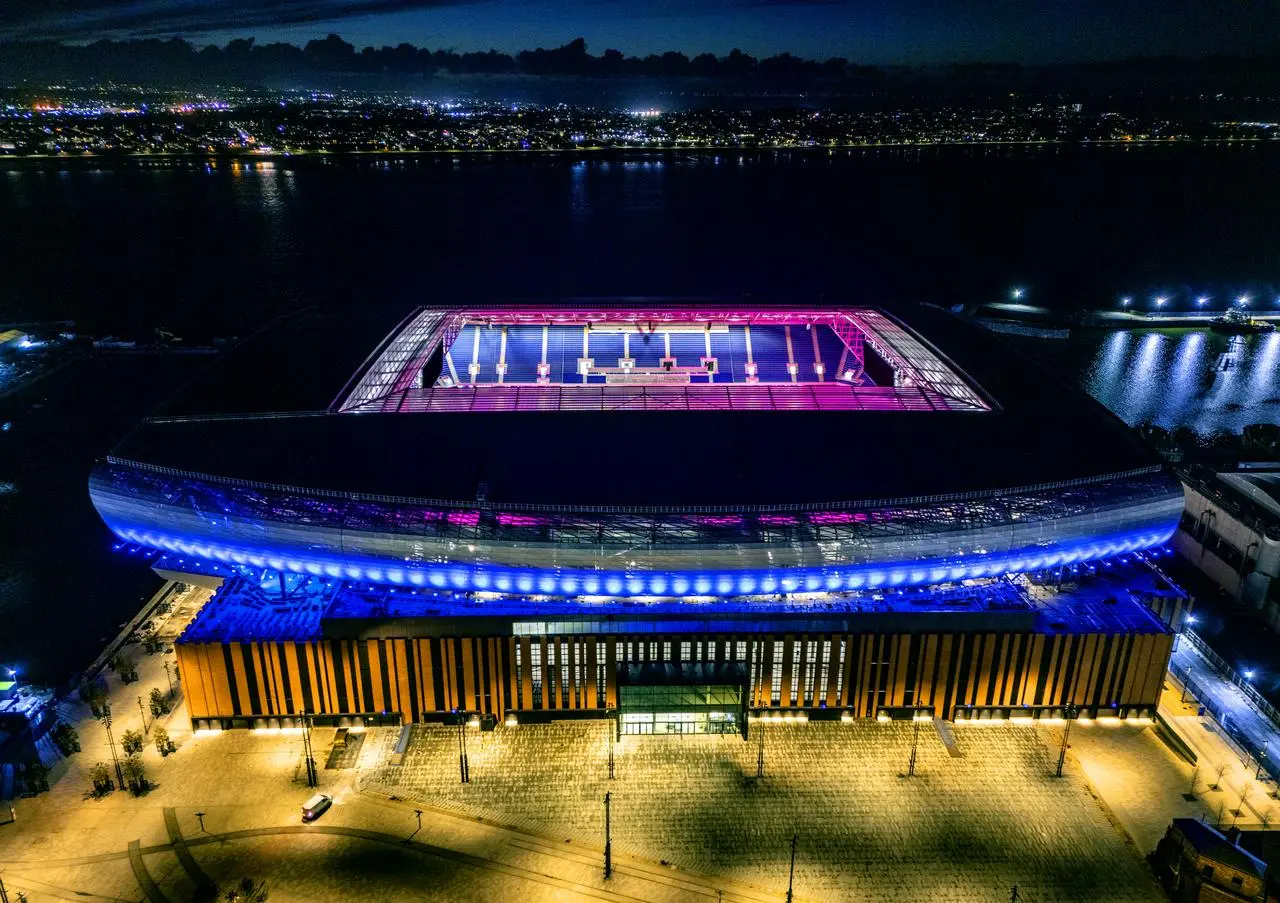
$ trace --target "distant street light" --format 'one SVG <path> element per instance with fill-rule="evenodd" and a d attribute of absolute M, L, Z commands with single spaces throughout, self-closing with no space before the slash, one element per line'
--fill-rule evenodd
<path fill-rule="evenodd" d="M 1155 303 L 1157 307 L 1163 307 L 1165 303 L 1170 299 L 1164 296 L 1159 296 L 1155 298 Z"/>
<path fill-rule="evenodd" d="M 1250 300 L 1249 296 L 1246 295 L 1242 295 L 1236 299 L 1236 303 L 1241 306 L 1247 306 Z"/>
<path fill-rule="evenodd" d="M 1250 669 L 1243 672 L 1243 675 L 1246 680 L 1251 680 L 1254 676 L 1254 671 Z"/>
<path fill-rule="evenodd" d="M 1013 288 L 1011 293 L 1012 297 L 1015 301 L 1023 299 L 1025 293 L 1023 289 L 1019 287 Z"/>
<path fill-rule="evenodd" d="M 1209 300 L 1210 300 L 1208 296 L 1201 296 L 1197 298 L 1197 304 L 1201 306 L 1205 305 Z"/>
<path fill-rule="evenodd" d="M 1132 301 L 1132 298 L 1128 296 L 1121 297 L 1121 305 L 1124 307 L 1129 307 Z"/>
<path fill-rule="evenodd" d="M 206 829 L 205 829 L 203 820 L 205 815 L 205 811 L 197 811 L 195 814 L 199 822 L 200 831 L 203 833 L 207 833 Z"/>

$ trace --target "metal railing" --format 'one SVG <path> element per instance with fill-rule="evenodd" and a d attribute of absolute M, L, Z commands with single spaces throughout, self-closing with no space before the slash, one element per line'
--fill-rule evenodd
<path fill-rule="evenodd" d="M 1236 669 L 1224 660 L 1216 653 L 1191 628 L 1184 628 L 1182 635 L 1213 667 L 1216 672 L 1239 688 L 1244 696 L 1265 715 L 1276 729 L 1280 732 L 1280 713 L 1257 690 L 1248 679 L 1239 674 Z"/>
<path fill-rule="evenodd" d="M 1197 701 L 1204 711 L 1208 712 L 1218 724 L 1222 737 L 1241 760 L 1247 770 L 1256 770 L 1268 780 L 1280 781 L 1280 762 L 1273 762 L 1267 755 L 1265 747 L 1259 747 L 1234 724 L 1232 713 L 1213 701 L 1212 697 L 1194 677 L 1186 666 L 1170 662 L 1170 672 Z"/>

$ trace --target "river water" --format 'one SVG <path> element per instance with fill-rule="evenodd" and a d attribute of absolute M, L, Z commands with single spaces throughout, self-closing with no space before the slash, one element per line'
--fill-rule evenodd
<path fill-rule="evenodd" d="M 1223 298 L 1245 290 L 1267 304 L 1280 294 L 1274 249 L 1280 246 L 1280 145 L 1210 148 L 883 149 L 853 152 L 592 157 L 557 156 L 279 161 L 246 164 L 156 161 L 106 168 L 87 163 L 29 166 L 0 161 L 0 324 L 71 319 L 84 331 L 146 335 L 159 326 L 190 338 L 243 335 L 275 314 L 300 307 L 403 312 L 420 303 L 578 296 L 703 296 L 954 305 L 1004 300 L 1014 284 L 1026 288 L 1028 301 L 1064 310 L 1168 293 L 1176 306 L 1202 291 Z M 55 683 L 85 665 L 155 583 L 143 566 L 110 552 L 110 538 L 88 504 L 85 482 L 90 464 L 206 361 L 190 358 L 81 362 L 0 401 L 0 481 L 0 664 L 16 663 L 32 678 Z M 1068 340 L 1010 339 L 1016 346 L 1083 387 L 1126 420 L 1212 432 L 1280 418 L 1280 333 L 1231 341 L 1202 330 L 1075 331 Z M 0 360 L 0 381 L 22 369 Z"/>

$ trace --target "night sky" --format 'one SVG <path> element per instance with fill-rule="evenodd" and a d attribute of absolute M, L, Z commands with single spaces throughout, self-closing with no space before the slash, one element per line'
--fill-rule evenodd
<path fill-rule="evenodd" d="M 300 44 L 334 31 L 358 47 L 406 42 L 422 46 L 512 52 L 539 46 L 555 47 L 581 35 L 593 54 L 612 47 L 634 56 L 677 49 L 690 55 L 706 51 L 722 55 L 734 46 L 761 57 L 785 51 L 811 59 L 838 56 L 873 64 L 997 61 L 1048 63 L 1158 55 L 1199 56 L 1210 53 L 1250 53 L 1274 51 L 1280 30 L 1280 4 L 1274 0 L 281 0 L 279 0 L 1 0 L 0 40 L 48 38 L 80 42 L 97 39 L 178 35 L 199 43 L 223 43 L 233 37 L 254 37 L 260 42 L 282 40 Z"/>

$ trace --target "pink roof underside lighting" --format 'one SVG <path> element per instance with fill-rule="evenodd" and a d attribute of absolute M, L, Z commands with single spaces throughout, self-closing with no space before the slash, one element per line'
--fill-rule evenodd
<path fill-rule="evenodd" d="M 338 409 L 345 412 L 412 413 L 444 412 L 668 410 L 985 411 L 991 407 L 953 367 L 894 319 L 875 309 L 821 310 L 787 309 L 595 309 L 586 308 L 426 309 L 409 318 L 388 341 Z M 734 383 L 667 385 L 490 384 L 423 387 L 414 381 L 438 347 L 451 348 L 465 326 L 556 326 L 589 324 L 634 327 L 637 333 L 654 332 L 677 324 L 694 325 L 830 326 L 861 368 L 865 349 L 870 348 L 894 370 L 894 386 L 856 385 L 841 381 L 810 383 Z"/>
<path fill-rule="evenodd" d="M 528 411 L 801 410 L 852 411 L 919 411 L 972 410 L 972 407 L 926 389 L 911 387 L 876 387 L 854 388 L 841 383 L 822 384 L 645 386 L 486 385 L 427 389 L 401 393 L 355 409 L 361 412 L 399 413 Z"/>

